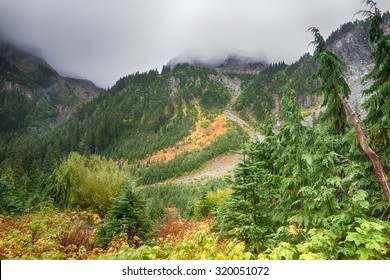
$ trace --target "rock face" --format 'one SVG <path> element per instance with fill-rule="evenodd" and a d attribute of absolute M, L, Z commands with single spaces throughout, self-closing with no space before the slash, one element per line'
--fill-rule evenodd
<path fill-rule="evenodd" d="M 354 23 L 348 23 L 340 27 L 340 29 L 330 36 L 327 42 L 330 49 L 345 61 L 346 65 L 345 75 L 351 90 L 351 94 L 349 100 L 351 106 L 361 119 L 364 119 L 367 114 L 362 108 L 361 106 L 368 97 L 361 93 L 371 85 L 370 81 L 362 85 L 362 78 L 373 69 L 373 58 L 372 56 L 373 48 L 369 41 L 368 27 L 367 23 L 361 22 L 356 22 Z M 384 16 L 383 28 L 386 34 L 390 34 L 390 14 L 386 13 Z"/>
<path fill-rule="evenodd" d="M 345 76 L 351 90 L 351 94 L 348 101 L 351 107 L 361 120 L 366 117 L 367 113 L 361 106 L 368 97 L 361 93 L 373 83 L 369 82 L 362 84 L 362 78 L 373 69 L 373 58 L 372 56 L 373 48 L 369 40 L 368 25 L 369 24 L 359 21 L 353 23 L 352 22 L 342 25 L 339 30 L 332 33 L 328 38 L 326 43 L 330 50 L 342 59 L 346 63 Z M 313 114 L 312 116 L 305 120 L 305 125 L 310 126 L 314 124 L 315 120 L 324 109 L 325 108 L 318 108 Z M 390 13 L 384 14 L 383 29 L 386 34 L 390 34 Z"/>
<path fill-rule="evenodd" d="M 390 13 L 388 10 L 388 12 L 384 14 L 384 20 L 383 29 L 385 33 L 386 34 L 390 34 Z"/>
<path fill-rule="evenodd" d="M 373 66 L 373 62 L 372 53 L 373 49 L 369 41 L 369 36 L 367 28 L 363 23 L 356 23 L 349 32 L 344 33 L 338 38 L 332 42 L 331 42 L 329 46 L 331 50 L 345 61 L 347 68 L 345 72 L 346 79 L 351 89 L 351 95 L 349 99 L 350 105 L 361 118 L 365 117 L 367 113 L 360 107 L 368 97 L 362 95 L 363 90 L 367 88 L 370 84 L 363 85 L 362 80 L 365 75 L 370 72 Z"/>
<path fill-rule="evenodd" d="M 216 68 L 218 72 L 237 73 L 246 73 L 255 74 L 260 72 L 264 70 L 264 69 L 269 65 L 263 61 L 256 61 L 256 60 L 252 58 L 235 55 L 229 55 L 223 63 Z"/>
<path fill-rule="evenodd" d="M 26 96 L 27 98 L 32 99 L 33 95 L 33 91 L 31 89 L 24 85 L 13 81 L 4 81 L 4 83 L 3 87 L 6 91 L 10 91 L 17 92 Z"/>
<path fill-rule="evenodd" d="M 10 43 L 4 42 L 6 41 L 1 41 L 0 37 L 0 55 L 5 57 L 9 62 L 12 65 L 16 67 L 23 72 L 31 72 L 38 68 L 39 65 L 41 65 L 49 68 L 55 72 L 47 62 L 40 56 L 40 51 L 30 47 L 26 47 L 20 48 Z"/>

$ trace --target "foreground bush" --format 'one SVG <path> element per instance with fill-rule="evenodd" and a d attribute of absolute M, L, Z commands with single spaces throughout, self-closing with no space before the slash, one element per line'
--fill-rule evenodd
<path fill-rule="evenodd" d="M 111 252 L 99 255 L 99 259 L 122 260 L 183 260 L 248 260 L 254 257 L 252 254 L 245 251 L 245 243 L 235 240 L 227 240 L 213 235 L 211 231 L 211 225 L 213 222 L 211 218 L 207 218 L 201 221 L 192 221 L 181 218 L 175 208 L 168 208 L 166 214 L 165 222 L 159 224 L 159 232 L 156 246 L 144 245 L 137 248 L 136 246 L 117 242 L 116 245 L 121 244 L 115 249 L 115 244 L 111 244 Z"/>
<path fill-rule="evenodd" d="M 137 243 L 139 240 L 147 238 L 153 235 L 152 223 L 146 202 L 140 193 L 135 193 L 130 186 L 126 186 L 119 197 L 112 199 L 112 204 L 105 219 L 103 224 L 100 225 L 98 229 L 97 240 L 98 245 L 105 246 L 115 237 L 126 236 L 127 242 L 130 243 Z"/>
<path fill-rule="evenodd" d="M 81 259 L 94 258 L 93 255 L 100 252 L 94 248 L 96 226 L 100 221 L 100 216 L 87 212 L 77 212 L 69 211 L 59 212 L 58 210 L 47 208 L 43 208 L 38 212 L 14 217 L 0 218 L 0 259 Z"/>
<path fill-rule="evenodd" d="M 111 204 L 111 198 L 119 195 L 121 190 L 128 178 L 128 174 L 120 165 L 113 161 L 100 156 L 93 156 L 85 157 L 77 153 L 72 153 L 64 160 L 63 160 L 58 168 L 52 175 L 52 181 L 49 187 L 50 196 L 53 197 L 58 206 L 69 208 L 90 209 L 94 212 L 104 215 Z"/>

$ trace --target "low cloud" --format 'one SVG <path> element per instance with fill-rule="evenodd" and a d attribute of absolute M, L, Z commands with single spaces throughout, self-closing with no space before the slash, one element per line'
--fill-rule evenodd
<path fill-rule="evenodd" d="M 306 52 L 313 36 L 306 30 L 312 26 L 317 26 L 326 37 L 344 22 L 352 20 L 355 12 L 366 7 L 361 7 L 361 1 L 317 0 L 277 0 L 273 1 L 257 0 L 165 0 L 158 1 L 146 0 L 115 0 L 111 1 L 95 0 L 2 0 L 0 4 L 0 28 L 6 37 L 24 44 L 30 44 L 40 48 L 45 59 L 62 74 L 87 78 L 104 87 L 110 86 L 122 76 L 136 72 L 159 68 L 173 58 L 182 54 L 207 57 L 222 56 L 236 52 L 245 55 L 266 57 L 269 62 L 285 61 L 289 63 L 293 62 Z M 390 9 L 390 1 L 380 0 L 377 5 L 384 11 Z"/>

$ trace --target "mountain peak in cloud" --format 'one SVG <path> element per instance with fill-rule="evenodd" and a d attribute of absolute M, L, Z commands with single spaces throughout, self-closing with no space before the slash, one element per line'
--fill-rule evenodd
<path fill-rule="evenodd" d="M 231 54 L 223 56 L 217 56 L 211 57 L 186 54 L 175 57 L 168 62 L 168 66 L 173 68 L 179 64 L 188 64 L 194 66 L 205 67 L 215 69 L 220 72 L 241 73 L 258 73 L 262 71 L 268 64 L 264 58 L 253 56 L 248 56 L 236 54 Z"/>

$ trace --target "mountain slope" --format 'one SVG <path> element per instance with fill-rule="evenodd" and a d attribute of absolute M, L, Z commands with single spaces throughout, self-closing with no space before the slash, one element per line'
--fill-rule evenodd
<path fill-rule="evenodd" d="M 250 63 L 244 59 L 231 57 L 221 62 L 192 62 L 201 66 L 176 64 L 164 67 L 161 73 L 154 71 L 133 74 L 122 78 L 104 95 L 89 82 L 62 77 L 43 60 L 20 51 L 11 50 L 9 46 L 2 45 L 1 69 L 3 116 L 8 122 L 2 128 L 3 134 L 29 129 L 45 132 L 34 141 L 27 137 L 7 142 L 4 137 L 0 160 L 4 162 L 12 161 L 13 155 L 17 152 L 24 155 L 24 169 L 28 169 L 36 157 L 42 164 L 49 151 L 49 147 L 55 147 L 56 161 L 74 151 L 84 154 L 100 154 L 116 160 L 128 162 L 134 176 L 140 184 L 148 184 L 178 177 L 198 169 L 196 176 L 202 177 L 206 173 L 221 170 L 221 165 L 213 164 L 220 158 L 224 165 L 222 174 L 232 169 L 239 158 L 230 155 L 241 150 L 242 144 L 250 138 L 262 140 L 262 136 L 253 127 L 277 118 L 279 103 L 283 94 L 282 87 L 286 79 L 290 80 L 295 91 L 297 100 L 304 109 L 305 116 L 319 114 L 319 101 L 311 95 L 318 81 L 310 80 L 317 67 L 310 54 L 305 54 L 295 63 L 287 66 L 284 62 L 268 65 L 263 64 L 257 74 L 236 73 L 229 67 L 222 71 L 223 67 Z M 328 43 L 346 62 L 349 69 L 350 80 L 358 86 L 352 92 L 358 92 L 362 75 L 369 69 L 370 51 L 364 23 L 357 22 L 348 24 L 330 36 Z M 54 129 L 44 129 L 46 124 L 51 124 Z M 314 117 L 306 123 L 314 122 Z M 9 107 L 11 100 L 14 105 Z"/>
<path fill-rule="evenodd" d="M 47 126 L 64 120 L 70 117 L 77 106 L 94 98 L 102 94 L 103 90 L 97 87 L 90 81 L 63 77 L 56 72 L 44 59 L 32 53 L 20 49 L 9 43 L 0 42 L 0 113 L 1 117 L 0 126 L 0 131 L 13 131 L 22 130 L 27 128 L 42 129 Z"/>
<path fill-rule="evenodd" d="M 49 147 L 55 147 L 55 162 L 73 151 L 86 155 L 93 153 L 102 155 L 120 161 L 128 162 L 133 174 L 140 184 L 147 184 L 168 179 L 198 168 L 204 163 L 225 152 L 238 150 L 246 133 L 222 114 L 232 98 L 230 91 L 223 82 L 223 75 L 212 69 L 188 66 L 179 66 L 172 70 L 166 69 L 161 74 L 154 70 L 143 74 L 138 73 L 121 78 L 109 91 L 77 108 L 70 118 L 45 131 L 35 139 L 25 137 L 5 145 L 0 154 L 4 164 L 10 161 L 16 152 L 23 154 L 23 160 L 28 170 L 35 158 L 42 163 L 49 157 Z"/>
<path fill-rule="evenodd" d="M 223 177 L 232 175 L 234 170 L 242 159 L 242 149 L 234 151 L 229 151 L 210 160 L 202 165 L 200 168 L 189 173 L 174 179 L 173 181 L 177 183 L 192 183 L 198 180 L 205 180 Z M 247 133 L 251 141 L 264 141 L 264 136 L 260 133 L 258 127 L 257 129 L 240 117 L 238 113 L 233 110 L 233 105 L 241 94 L 241 80 L 236 77 L 232 78 L 227 76 L 220 76 L 219 79 L 229 90 L 231 95 L 230 101 L 225 108 L 223 115 L 238 126 Z"/>
<path fill-rule="evenodd" d="M 265 115 L 263 110 L 267 108 L 275 113 L 278 112 L 278 100 L 281 94 L 279 89 L 281 85 L 277 77 L 278 73 L 283 72 L 291 81 L 296 93 L 296 99 L 304 109 L 302 113 L 306 118 L 308 114 L 310 117 L 305 120 L 305 125 L 313 125 L 315 119 L 321 112 L 321 106 L 322 99 L 317 99 L 313 97 L 311 93 L 316 84 L 316 82 L 309 79 L 315 73 L 316 65 L 309 54 L 305 54 L 300 60 L 289 66 L 282 64 L 271 65 L 251 80 L 247 81 L 241 75 L 241 80 L 236 77 L 236 84 L 240 85 L 235 88 L 236 92 L 240 89 L 239 94 L 233 94 L 235 99 L 233 103 L 235 111 L 240 111 L 243 116 L 253 115 L 261 120 Z M 372 47 L 369 42 L 367 23 L 362 21 L 354 21 L 343 25 L 337 30 L 331 34 L 327 41 L 327 43 L 331 50 L 343 59 L 346 65 L 346 69 L 345 73 L 352 92 L 349 100 L 355 111 L 364 118 L 365 112 L 360 108 L 366 97 L 362 95 L 362 91 L 368 86 L 361 83 L 363 76 L 372 69 L 373 61 L 371 55 L 372 51 Z M 187 183 L 202 178 L 225 176 L 230 170 L 234 169 L 237 162 L 241 160 L 238 154 L 230 154 L 216 159 L 203 166 L 200 170 L 179 178 L 175 181 Z M 253 138 L 253 132 L 250 131 L 250 125 L 246 122 L 230 107 L 225 111 L 225 115 L 243 127 Z M 390 15 L 386 12 L 384 20 L 384 29 L 386 33 L 390 34 Z M 274 98 L 270 99 L 270 91 Z"/>

